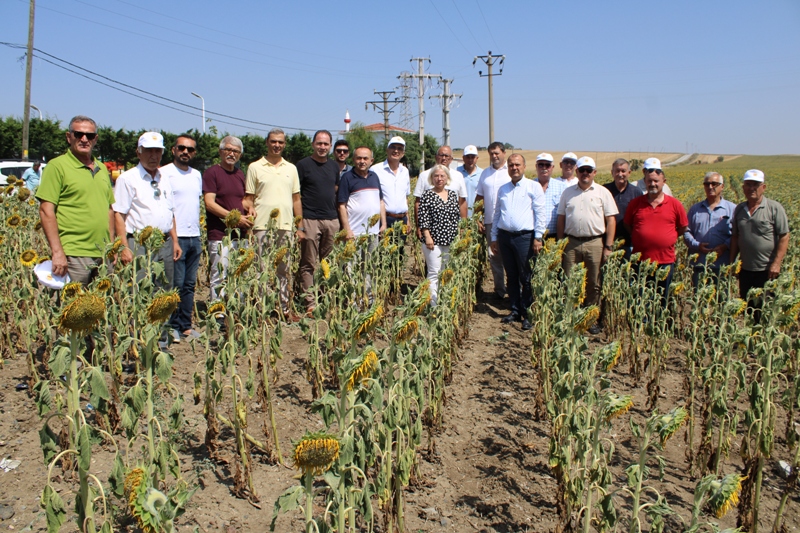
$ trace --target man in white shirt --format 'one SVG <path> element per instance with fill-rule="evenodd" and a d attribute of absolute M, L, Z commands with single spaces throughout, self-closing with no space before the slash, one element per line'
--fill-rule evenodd
<path fill-rule="evenodd" d="M 405 153 L 405 140 L 398 135 L 390 139 L 387 148 L 387 159 L 380 163 L 375 164 L 369 169 L 377 175 L 380 181 L 383 200 L 385 205 L 387 226 L 391 227 L 395 222 L 402 222 L 408 225 L 408 196 L 410 192 L 410 176 L 407 168 L 400 163 Z"/>
<path fill-rule="evenodd" d="M 555 178 L 563 182 L 568 186 L 572 186 L 578 184 L 578 178 L 575 174 L 578 157 L 573 152 L 567 152 L 562 157 L 560 167 L 562 171 L 562 176 Z"/>
<path fill-rule="evenodd" d="M 178 242 L 182 252 L 181 257 L 174 263 L 174 287 L 179 291 L 181 302 L 170 320 L 173 342 L 180 342 L 181 338 L 198 338 L 199 334 L 192 328 L 192 315 L 194 307 L 194 298 L 198 267 L 202 250 L 200 239 L 200 199 L 202 195 L 202 178 L 199 171 L 189 166 L 196 153 L 196 141 L 187 133 L 178 136 L 172 150 L 173 162 L 159 169 L 164 179 L 170 183 L 173 193 L 174 212 Z"/>
<path fill-rule="evenodd" d="M 422 241 L 422 234 L 419 225 L 418 215 L 420 200 L 425 191 L 433 188 L 429 181 L 430 169 L 420 172 L 414 190 L 414 209 L 417 231 L 417 237 Z M 459 173 L 450 172 L 450 182 L 444 187 L 448 190 L 452 190 L 458 194 L 461 218 L 466 218 L 467 214 L 467 190 L 466 185 L 463 180 L 463 176 Z M 441 164 L 449 169 L 453 159 L 452 154 L 452 148 L 446 145 L 439 148 L 435 157 L 436 164 Z"/>
<path fill-rule="evenodd" d="M 482 172 L 476 190 L 475 203 L 483 200 L 483 220 L 478 222 L 480 231 L 486 236 L 487 242 L 491 242 L 491 234 L 498 189 L 503 185 L 511 181 L 509 175 L 505 160 L 505 146 L 499 142 L 492 142 L 488 148 L 491 166 Z M 487 247 L 488 257 L 493 275 L 494 291 L 497 297 L 501 299 L 505 296 L 506 292 L 505 276 L 502 257 L 499 253 L 494 253 L 491 248 Z"/>
<path fill-rule="evenodd" d="M 127 235 L 127 239 L 120 253 L 120 259 L 124 265 L 133 261 L 134 255 L 143 256 L 146 252 L 145 247 L 137 242 L 134 234 L 149 226 L 159 230 L 164 234 L 165 240 L 163 246 L 152 254 L 153 260 L 162 263 L 168 284 L 157 278 L 156 284 L 165 288 L 173 287 L 174 280 L 174 262 L 180 258 L 182 253 L 178 241 L 174 215 L 173 194 L 169 180 L 164 180 L 158 168 L 164 149 L 163 136 L 156 132 L 145 132 L 138 140 L 137 155 L 140 161 L 137 166 L 121 174 L 117 179 L 114 190 L 115 202 L 112 207 L 115 217 L 115 233 L 120 236 Z M 137 275 L 138 279 L 144 279 L 145 273 L 142 268 Z"/>
<path fill-rule="evenodd" d="M 463 161 L 463 165 L 457 167 L 457 171 L 462 175 L 467 189 L 467 198 L 468 216 L 472 216 L 473 212 L 473 208 L 477 186 L 483 169 L 477 165 L 478 157 L 478 151 L 476 145 L 469 145 L 464 148 L 462 157 Z"/>

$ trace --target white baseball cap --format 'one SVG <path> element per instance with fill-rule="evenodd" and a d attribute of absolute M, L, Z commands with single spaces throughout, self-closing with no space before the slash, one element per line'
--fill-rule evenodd
<path fill-rule="evenodd" d="M 763 172 L 759 170 L 755 169 L 751 169 L 744 174 L 743 181 L 754 181 L 762 183 L 765 181 L 765 176 Z"/>
<path fill-rule="evenodd" d="M 476 146 L 474 145 L 468 145 L 464 148 L 463 153 L 464 156 L 471 155 L 477 156 L 478 155 L 478 151 Z"/>
<path fill-rule="evenodd" d="M 660 160 L 656 158 L 649 158 L 644 161 L 643 168 L 647 170 L 660 170 L 662 169 Z"/>
<path fill-rule="evenodd" d="M 579 158 L 575 154 L 571 152 L 567 152 L 562 156 L 561 161 L 570 160 L 577 161 L 578 159 Z"/>
<path fill-rule="evenodd" d="M 402 137 L 398 136 L 395 136 L 391 138 L 387 144 L 387 147 L 393 144 L 399 144 L 403 146 L 403 147 L 407 146 L 405 141 Z"/>
<path fill-rule="evenodd" d="M 145 132 L 139 137 L 138 142 L 138 147 L 147 148 L 157 148 L 164 149 L 164 142 L 163 137 L 160 133 L 156 132 Z"/>
<path fill-rule="evenodd" d="M 588 166 L 594 169 L 596 169 L 595 161 L 591 157 L 585 156 L 577 160 L 576 167 L 579 168 Z"/>
<path fill-rule="evenodd" d="M 541 153 L 537 156 L 536 161 L 547 161 L 552 163 L 554 160 L 552 155 L 548 153 Z"/>

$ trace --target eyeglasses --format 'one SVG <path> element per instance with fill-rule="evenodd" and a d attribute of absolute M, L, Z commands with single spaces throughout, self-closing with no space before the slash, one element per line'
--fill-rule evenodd
<path fill-rule="evenodd" d="M 721 185 L 722 185 L 722 183 L 716 182 L 705 182 L 702 184 L 706 187 L 716 188 L 717 187 Z"/>
<path fill-rule="evenodd" d="M 391 144 L 393 145 L 389 145 L 388 149 L 391 151 L 404 151 L 405 149 L 405 147 L 401 145 L 397 144 Z"/>
<path fill-rule="evenodd" d="M 644 172 L 649 174 L 655 172 L 655 173 L 660 175 L 663 173 L 661 169 L 644 169 Z"/>
<path fill-rule="evenodd" d="M 222 148 L 221 151 L 235 155 L 238 155 L 242 153 L 240 150 L 233 148 Z"/>
<path fill-rule="evenodd" d="M 71 133 L 76 140 L 81 140 L 84 136 L 90 141 L 95 139 L 98 133 L 94 132 L 84 132 L 72 130 L 70 133 Z"/>
<path fill-rule="evenodd" d="M 577 172 L 580 173 L 584 173 L 588 174 L 595 170 L 594 169 L 594 168 L 588 166 L 584 167 L 581 167 L 577 169 Z"/>
<path fill-rule="evenodd" d="M 336 149 L 335 152 L 339 154 L 345 154 L 349 153 L 349 149 Z"/>
<path fill-rule="evenodd" d="M 552 167 L 552 164 L 548 163 L 537 163 L 537 168 L 548 168 Z"/>
<path fill-rule="evenodd" d="M 153 192 L 154 198 L 159 199 L 161 195 L 161 190 L 159 189 L 159 185 L 157 181 L 152 179 L 150 183 L 151 187 L 155 190 Z"/>
<path fill-rule="evenodd" d="M 182 145 L 177 145 L 176 148 L 179 152 L 184 151 L 186 151 L 190 153 L 194 153 L 196 152 L 196 148 Z"/>

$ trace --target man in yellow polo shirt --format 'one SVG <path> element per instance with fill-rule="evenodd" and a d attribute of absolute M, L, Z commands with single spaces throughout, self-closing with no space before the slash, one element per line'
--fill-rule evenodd
<path fill-rule="evenodd" d="M 266 141 L 268 155 L 250 164 L 248 168 L 243 206 L 247 210 L 251 208 L 255 210 L 254 235 L 261 246 L 268 244 L 279 246 L 290 243 L 290 238 L 294 217 L 302 217 L 302 207 L 300 197 L 300 186 L 297 168 L 283 158 L 282 153 L 286 144 L 286 135 L 281 129 L 275 128 L 269 132 Z M 286 254 L 284 259 L 278 267 L 278 276 L 280 284 L 280 301 L 284 316 L 295 322 L 295 315 L 290 313 L 289 274 L 288 259 L 291 254 Z M 279 209 L 277 218 L 273 220 L 269 217 L 274 209 Z"/>

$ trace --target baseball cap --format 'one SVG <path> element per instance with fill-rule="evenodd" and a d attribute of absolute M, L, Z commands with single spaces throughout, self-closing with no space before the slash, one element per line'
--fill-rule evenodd
<path fill-rule="evenodd" d="M 552 155 L 548 153 L 541 153 L 537 156 L 536 161 L 547 161 L 552 163 L 554 160 Z"/>
<path fill-rule="evenodd" d="M 743 181 L 754 181 L 762 183 L 765 181 L 765 176 L 763 172 L 759 170 L 755 169 L 751 169 L 744 174 Z"/>
<path fill-rule="evenodd" d="M 561 161 L 570 160 L 577 161 L 578 159 L 579 158 L 575 154 L 571 152 L 567 152 L 562 156 Z"/>
<path fill-rule="evenodd" d="M 655 158 L 649 158 L 644 161 L 643 168 L 647 170 L 662 170 L 661 163 L 659 159 Z"/>
<path fill-rule="evenodd" d="M 395 136 L 391 138 L 387 144 L 387 147 L 393 144 L 399 144 L 403 146 L 403 147 L 407 146 L 405 141 L 402 137 L 398 136 Z"/>
<path fill-rule="evenodd" d="M 476 146 L 472 145 L 468 145 L 464 148 L 463 153 L 464 156 L 470 155 L 473 155 L 477 156 L 478 155 L 478 151 Z"/>
<path fill-rule="evenodd" d="M 585 156 L 577 160 L 576 167 L 579 168 L 583 167 L 588 166 L 594 169 L 596 169 L 595 161 L 591 157 Z"/>
<path fill-rule="evenodd" d="M 138 147 L 149 148 L 157 148 L 164 149 L 163 137 L 160 133 L 156 132 L 145 132 L 139 137 L 138 142 Z"/>

